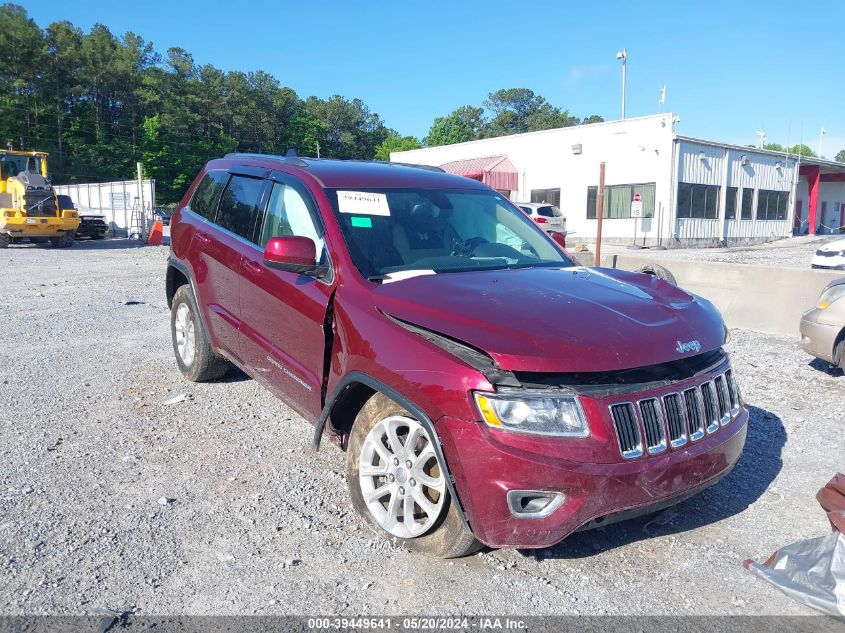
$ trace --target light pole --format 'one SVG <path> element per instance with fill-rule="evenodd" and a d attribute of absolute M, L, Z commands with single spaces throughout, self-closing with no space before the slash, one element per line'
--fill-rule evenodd
<path fill-rule="evenodd" d="M 826 132 L 826 131 L 823 126 L 820 130 L 819 151 L 819 158 L 822 158 L 823 144 L 824 136 Z"/>
<path fill-rule="evenodd" d="M 625 109 L 626 87 L 626 77 L 627 55 L 627 49 L 624 48 L 616 54 L 616 59 L 622 61 L 622 91 L 621 114 L 621 118 L 625 120 Z"/>

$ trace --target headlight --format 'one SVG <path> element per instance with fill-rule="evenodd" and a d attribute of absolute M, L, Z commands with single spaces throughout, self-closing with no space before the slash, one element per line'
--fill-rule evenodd
<path fill-rule="evenodd" d="M 496 393 L 474 392 L 474 396 L 483 420 L 488 426 L 505 430 L 529 434 L 563 437 L 589 437 L 589 428 L 577 397 L 555 395 L 547 392 L 533 394 L 521 392 L 515 393 L 502 392 Z"/>
<path fill-rule="evenodd" d="M 820 297 L 817 306 L 820 309 L 827 309 L 833 302 L 842 297 L 845 296 L 845 284 L 839 284 L 830 287 L 825 290 Z"/>

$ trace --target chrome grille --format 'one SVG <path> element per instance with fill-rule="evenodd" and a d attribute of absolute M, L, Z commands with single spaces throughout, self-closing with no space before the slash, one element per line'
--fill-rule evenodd
<path fill-rule="evenodd" d="M 651 397 L 632 402 L 626 402 L 609 405 L 622 457 L 629 459 L 642 456 L 646 451 L 650 454 L 661 453 L 670 447 L 674 449 L 702 439 L 705 435 L 714 433 L 731 422 L 741 409 L 739 393 L 731 369 L 708 381 L 679 393 L 668 393 L 659 398 Z"/>
<path fill-rule="evenodd" d="M 666 415 L 670 445 L 674 448 L 680 447 L 688 441 L 688 437 L 686 427 L 681 401 L 681 397 L 678 393 L 664 396 L 663 401 L 664 408 Z"/>
<path fill-rule="evenodd" d="M 641 456 L 643 454 L 641 438 L 635 410 L 632 403 L 613 404 L 610 409 L 616 432 L 620 449 L 623 457 L 630 458 Z"/>
<path fill-rule="evenodd" d="M 647 449 L 649 453 L 653 454 L 665 451 L 667 447 L 662 415 L 657 399 L 651 399 L 641 400 L 639 403 L 640 413 L 644 429 Z"/>

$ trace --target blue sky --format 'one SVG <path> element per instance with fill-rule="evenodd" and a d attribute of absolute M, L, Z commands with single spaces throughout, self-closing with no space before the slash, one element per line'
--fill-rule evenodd
<path fill-rule="evenodd" d="M 765 129 L 771 142 L 796 143 L 801 138 L 817 151 L 820 126 L 825 128 L 824 154 L 830 157 L 845 146 L 845 59 L 841 27 L 845 20 L 845 2 L 837 0 L 743 2 L 716 0 L 704 2 L 563 2 L 430 0 L 426 2 L 300 1 L 203 2 L 146 0 L 142 3 L 43 0 L 22 3 L 41 26 L 63 18 L 86 30 L 99 21 L 118 34 L 134 30 L 162 52 L 174 45 L 190 50 L 198 64 L 209 63 L 227 70 L 266 70 L 304 97 L 339 95 L 362 98 L 390 126 L 405 134 L 424 136 L 433 118 L 465 104 L 480 105 L 491 90 L 508 87 L 527 87 L 576 116 L 599 114 L 608 119 L 620 117 L 620 68 L 614 53 L 625 46 L 629 53 L 627 116 L 657 113 L 660 85 L 669 86 L 666 107 L 681 117 L 679 133 L 741 144 L 756 143 L 756 130 Z"/>

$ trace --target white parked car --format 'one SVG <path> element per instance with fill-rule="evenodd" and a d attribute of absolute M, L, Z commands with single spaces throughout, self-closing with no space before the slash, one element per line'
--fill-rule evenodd
<path fill-rule="evenodd" d="M 817 250 L 811 262 L 812 268 L 817 269 L 840 270 L 845 270 L 845 239 L 840 239 L 823 245 Z"/>
<path fill-rule="evenodd" d="M 566 233 L 566 220 L 562 212 L 558 207 L 545 203 L 514 203 L 533 219 L 532 220 L 545 230 L 549 232 L 555 232 Z"/>

